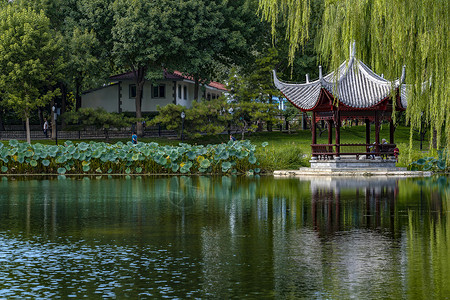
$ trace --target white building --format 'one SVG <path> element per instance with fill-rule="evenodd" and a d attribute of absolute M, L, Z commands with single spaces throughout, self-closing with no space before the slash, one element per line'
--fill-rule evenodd
<path fill-rule="evenodd" d="M 187 76 L 182 75 L 181 72 L 176 71 L 172 73 L 164 71 L 164 79 L 157 82 L 157 85 L 152 85 L 151 82 L 146 82 L 143 89 L 142 102 L 142 112 L 157 112 L 157 106 L 164 106 L 170 103 L 177 104 L 190 107 L 194 98 L 194 89 L 195 83 L 193 79 Z M 110 77 L 111 84 L 103 87 L 83 92 L 81 99 L 81 107 L 85 108 L 89 107 L 94 108 L 101 107 L 110 112 L 135 112 L 135 107 L 136 87 L 133 72 L 121 74 Z M 223 84 L 216 82 L 211 82 L 206 85 L 200 85 L 199 92 L 199 98 L 204 98 L 208 100 L 216 99 L 227 90 Z"/>

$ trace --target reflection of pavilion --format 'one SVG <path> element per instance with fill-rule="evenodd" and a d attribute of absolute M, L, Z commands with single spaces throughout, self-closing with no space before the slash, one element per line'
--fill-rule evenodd
<path fill-rule="evenodd" d="M 311 198 L 311 211 L 314 228 L 329 233 L 341 230 L 345 227 L 351 224 L 364 224 L 369 228 L 379 228 L 382 224 L 389 225 L 393 230 L 394 222 L 394 205 L 398 190 L 397 180 L 395 178 L 383 177 L 356 178 L 342 177 L 314 177 L 307 179 L 310 180 Z M 389 221 L 385 217 L 382 221 L 382 216 L 389 216 Z"/>

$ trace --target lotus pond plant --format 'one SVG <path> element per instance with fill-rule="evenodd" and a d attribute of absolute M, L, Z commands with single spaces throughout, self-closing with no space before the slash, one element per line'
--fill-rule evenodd
<path fill-rule="evenodd" d="M 139 143 L 135 146 L 129 142 L 125 144 L 121 142 L 114 144 L 109 144 L 101 142 L 95 142 L 75 144 L 68 140 L 61 146 L 23 143 L 16 140 L 11 140 L 5 145 L 0 142 L 0 174 L 141 174 L 196 174 L 200 173 L 219 174 L 253 174 L 261 172 L 255 154 L 256 146 L 248 141 L 231 141 L 227 143 L 212 145 L 192 145 L 181 143 L 177 146 L 161 146 L 156 143 Z"/>
<path fill-rule="evenodd" d="M 448 171 L 450 167 L 447 163 L 448 154 L 446 149 L 442 150 L 438 150 L 438 156 L 437 158 L 433 157 L 427 157 L 421 158 L 409 164 L 408 169 L 415 171 L 419 170 L 430 171 L 434 171 L 443 172 Z"/>

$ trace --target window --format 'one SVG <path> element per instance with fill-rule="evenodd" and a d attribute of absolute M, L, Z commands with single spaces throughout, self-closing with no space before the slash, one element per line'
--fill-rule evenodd
<path fill-rule="evenodd" d="M 187 100 L 187 86 L 183 86 L 183 99 L 186 100 Z"/>
<path fill-rule="evenodd" d="M 178 85 L 178 98 L 181 99 L 182 97 L 182 89 L 181 85 Z"/>
<path fill-rule="evenodd" d="M 157 85 L 152 87 L 152 98 L 165 98 L 165 85 Z"/>
<path fill-rule="evenodd" d="M 129 96 L 130 100 L 132 98 L 136 98 L 136 85 L 134 84 L 130 84 L 129 87 Z"/>
<path fill-rule="evenodd" d="M 207 99 L 208 101 L 211 100 L 211 94 L 209 93 L 207 93 Z"/>

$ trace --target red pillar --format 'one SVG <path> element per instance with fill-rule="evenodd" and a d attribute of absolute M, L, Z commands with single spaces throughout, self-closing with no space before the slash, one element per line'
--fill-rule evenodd
<path fill-rule="evenodd" d="M 378 111 L 375 111 L 375 134 L 376 148 L 376 152 L 380 152 L 380 123 Z"/>
<path fill-rule="evenodd" d="M 332 143 L 332 120 L 330 119 L 327 120 L 328 132 L 328 144 L 331 145 Z M 332 152 L 333 151 L 332 146 L 329 146 L 328 152 Z"/>
<path fill-rule="evenodd" d="M 311 127 L 312 137 L 312 145 L 315 145 L 316 143 L 316 113 L 314 110 L 312 113 Z M 314 149 L 312 146 L 312 156 L 313 158 L 317 156 L 314 153 Z"/>
<path fill-rule="evenodd" d="M 371 143 L 370 141 L 371 127 L 371 123 L 369 119 L 365 119 L 366 129 L 366 152 L 370 152 L 370 148 L 369 148 Z"/>
<path fill-rule="evenodd" d="M 336 112 L 335 110 L 335 125 L 336 123 L 335 130 L 336 148 L 336 157 L 340 157 L 340 145 L 339 147 L 340 141 L 340 125 L 341 127 L 340 113 L 338 109 Z"/>

